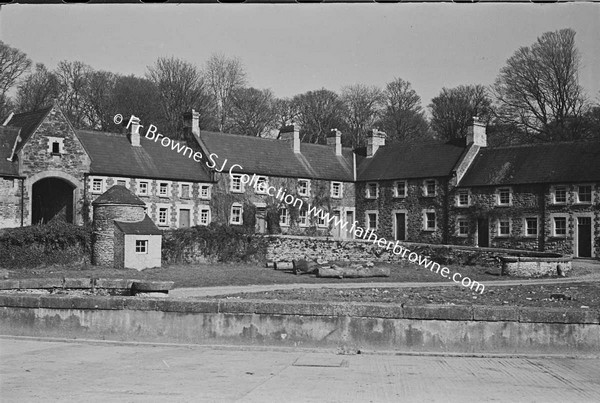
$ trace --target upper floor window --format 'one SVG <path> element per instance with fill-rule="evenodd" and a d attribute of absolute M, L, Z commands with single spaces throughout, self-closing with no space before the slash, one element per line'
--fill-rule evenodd
<path fill-rule="evenodd" d="M 211 185 L 210 185 L 202 184 L 204 185 L 200 185 L 200 198 L 203 199 L 210 199 L 211 197 Z"/>
<path fill-rule="evenodd" d="M 505 187 L 507 188 L 498 188 L 497 193 L 497 205 L 502 206 L 506 206 L 511 205 L 512 201 L 512 195 L 511 188 Z"/>
<path fill-rule="evenodd" d="M 123 179 L 122 180 L 118 180 L 116 181 L 116 185 L 127 187 L 127 181 Z"/>
<path fill-rule="evenodd" d="M 558 236 L 563 237 L 567 235 L 567 218 L 565 217 L 554 217 L 553 221 L 554 236 Z"/>
<path fill-rule="evenodd" d="M 104 182 L 103 179 L 95 178 L 92 181 L 92 193 L 94 194 L 98 194 L 103 192 L 103 186 Z"/>
<path fill-rule="evenodd" d="M 340 182 L 331 182 L 331 191 L 330 193 L 332 198 L 342 198 L 343 194 L 343 190 L 342 183 Z"/>
<path fill-rule="evenodd" d="M 245 189 L 244 190 L 244 185 L 241 180 L 242 176 L 241 174 L 232 174 L 231 176 L 230 189 L 231 192 L 239 193 L 243 193 Z"/>
<path fill-rule="evenodd" d="M 394 197 L 401 198 L 403 198 L 407 196 L 407 182 L 405 181 L 398 181 L 394 183 Z"/>
<path fill-rule="evenodd" d="M 298 218 L 299 226 L 308 226 L 308 215 L 307 210 L 300 210 L 299 213 Z"/>
<path fill-rule="evenodd" d="M 48 146 L 47 151 L 51 154 L 55 155 L 59 155 L 64 153 L 64 138 L 56 137 L 48 137 Z"/>
<path fill-rule="evenodd" d="M 428 231 L 432 231 L 436 229 L 436 213 L 431 211 L 429 211 L 424 213 L 424 229 Z"/>
<path fill-rule="evenodd" d="M 180 197 L 183 199 L 189 199 L 191 194 L 190 190 L 191 188 L 189 184 L 181 184 L 181 188 Z"/>
<path fill-rule="evenodd" d="M 139 181 L 138 184 L 138 195 L 145 196 L 146 196 L 150 193 L 148 191 L 149 183 L 146 181 Z"/>
<path fill-rule="evenodd" d="M 242 220 L 243 208 L 241 204 L 234 203 L 231 207 L 230 218 L 230 224 L 240 225 L 244 222 Z"/>
<path fill-rule="evenodd" d="M 377 212 L 366 212 L 367 229 L 377 230 Z"/>
<path fill-rule="evenodd" d="M 565 204 L 567 201 L 567 187 L 565 186 L 555 186 L 553 189 L 553 199 L 554 197 L 553 203 L 556 204 Z"/>
<path fill-rule="evenodd" d="M 298 179 L 298 195 L 301 196 L 309 196 L 310 194 L 310 180 L 306 179 Z"/>
<path fill-rule="evenodd" d="M 525 218 L 525 235 L 528 236 L 537 236 L 538 234 L 538 218 L 536 217 L 529 217 Z"/>
<path fill-rule="evenodd" d="M 436 181 L 434 180 L 425 180 L 423 184 L 424 190 L 424 195 L 427 196 L 435 196 L 436 194 Z"/>
<path fill-rule="evenodd" d="M 581 185 L 577 186 L 577 202 L 580 203 L 591 203 L 592 201 L 592 186 L 590 185 Z"/>
<path fill-rule="evenodd" d="M 285 208 L 283 208 L 279 210 L 279 224 L 282 226 L 289 226 L 289 217 L 288 210 Z"/>
<path fill-rule="evenodd" d="M 465 217 L 458 217 L 457 220 L 457 234 L 460 236 L 467 236 L 469 233 L 469 222 L 467 218 Z"/>
<path fill-rule="evenodd" d="M 456 201 L 457 205 L 462 207 L 469 206 L 470 202 L 470 194 L 469 190 L 459 190 L 457 193 L 457 197 Z"/>
<path fill-rule="evenodd" d="M 160 197 L 166 197 L 170 196 L 168 194 L 169 184 L 165 182 L 160 182 L 159 185 L 159 191 L 158 193 Z"/>
<path fill-rule="evenodd" d="M 206 226 L 210 223 L 211 219 L 210 207 L 205 206 L 200 208 L 199 219 L 199 224 L 202 225 Z"/>
<path fill-rule="evenodd" d="M 498 236 L 509 236 L 511 231 L 510 230 L 510 220 L 508 219 L 499 219 L 498 222 Z"/>
<path fill-rule="evenodd" d="M 368 182 L 366 186 L 366 198 L 371 198 L 373 199 L 378 197 L 378 183 L 374 182 Z"/>
<path fill-rule="evenodd" d="M 267 177 L 263 176 L 257 176 L 256 182 L 254 186 L 255 192 L 258 194 L 265 194 L 267 193 L 268 183 Z"/>

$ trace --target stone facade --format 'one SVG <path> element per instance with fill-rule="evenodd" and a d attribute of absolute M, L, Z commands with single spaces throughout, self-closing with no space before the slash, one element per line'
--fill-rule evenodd
<path fill-rule="evenodd" d="M 19 178 L 9 177 L 0 178 L 0 228 L 6 228 L 17 227 L 21 225 L 21 215 L 22 207 L 21 203 L 22 199 L 21 194 L 22 192 L 23 180 Z"/>
<path fill-rule="evenodd" d="M 114 221 L 127 221 L 134 222 L 143 220 L 145 215 L 143 206 L 127 205 L 103 205 L 96 206 L 93 210 L 93 239 L 92 264 L 97 265 L 112 265 L 115 261 L 115 246 L 125 245 L 122 237 L 115 236 L 116 231 Z M 118 257 L 123 256 L 119 251 Z"/>

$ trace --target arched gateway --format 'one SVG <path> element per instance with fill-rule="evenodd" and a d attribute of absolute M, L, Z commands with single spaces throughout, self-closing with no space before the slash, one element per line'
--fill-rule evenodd
<path fill-rule="evenodd" d="M 55 220 L 65 221 L 71 223 L 76 223 L 79 221 L 76 216 L 76 207 L 78 199 L 78 190 L 80 187 L 80 181 L 68 174 L 61 172 L 48 171 L 31 177 L 26 180 L 26 187 L 30 196 L 29 201 L 29 208 L 32 225 L 45 223 Z"/>

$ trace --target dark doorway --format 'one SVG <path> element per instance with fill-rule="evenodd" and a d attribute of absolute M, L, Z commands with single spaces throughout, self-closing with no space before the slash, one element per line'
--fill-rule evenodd
<path fill-rule="evenodd" d="M 353 239 L 354 235 L 352 229 L 352 225 L 354 221 L 354 212 L 352 211 L 347 211 L 346 214 L 346 224 L 347 222 L 346 231 L 346 238 L 349 239 Z"/>
<path fill-rule="evenodd" d="M 477 245 L 481 247 L 489 247 L 489 220 L 486 218 L 480 218 L 477 220 L 478 230 L 478 236 Z"/>
<path fill-rule="evenodd" d="M 69 183 L 59 178 L 46 178 L 34 183 L 32 187 L 32 224 L 43 224 L 55 220 L 65 221 L 69 223 L 73 223 L 73 192 L 75 187 Z"/>
<path fill-rule="evenodd" d="M 190 227 L 191 218 L 190 217 L 190 210 L 188 209 L 181 209 L 179 213 L 180 214 L 179 219 L 179 227 L 182 228 L 186 228 Z"/>
<path fill-rule="evenodd" d="M 396 213 L 395 216 L 395 222 L 396 230 L 395 239 L 398 240 L 402 241 L 406 240 L 406 214 L 404 213 Z"/>
<path fill-rule="evenodd" d="M 591 217 L 578 217 L 577 240 L 578 240 L 578 257 L 592 257 L 592 222 Z"/>
<path fill-rule="evenodd" d="M 255 214 L 256 220 L 255 231 L 256 233 L 265 234 L 267 229 L 266 222 L 266 209 L 261 207 L 256 209 L 256 216 Z"/>

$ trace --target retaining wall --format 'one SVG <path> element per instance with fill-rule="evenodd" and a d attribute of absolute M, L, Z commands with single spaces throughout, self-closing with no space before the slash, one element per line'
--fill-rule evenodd
<path fill-rule="evenodd" d="M 600 312 L 596 310 L 434 305 L 419 306 L 367 303 L 330 303 L 211 299 L 201 300 L 165 298 L 113 297 L 87 297 L 15 294 L 0 294 L 0 333 L 6 335 L 99 339 L 124 341 L 254 345 L 339 348 L 362 350 L 379 350 L 469 353 L 497 353 L 598 354 L 600 350 Z"/>

